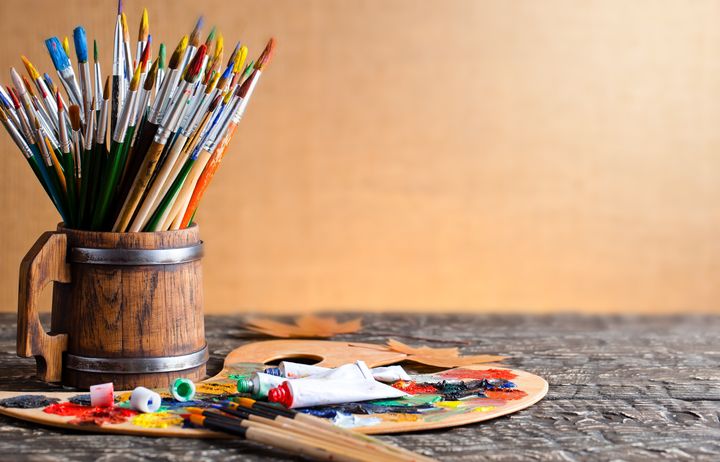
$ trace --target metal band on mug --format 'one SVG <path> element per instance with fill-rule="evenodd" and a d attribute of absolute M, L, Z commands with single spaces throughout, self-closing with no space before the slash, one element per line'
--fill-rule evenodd
<path fill-rule="evenodd" d="M 207 344 L 201 350 L 185 355 L 161 357 L 137 358 L 98 358 L 79 356 L 71 354 L 66 354 L 66 368 L 83 372 L 125 374 L 157 373 L 177 371 L 194 368 L 205 364 L 209 357 Z"/>
<path fill-rule="evenodd" d="M 164 265 L 185 263 L 201 259 L 203 255 L 203 242 L 187 247 L 163 249 L 106 249 L 74 247 L 71 250 L 69 259 L 71 263 L 79 263 L 103 265 L 133 265 L 137 266 L 148 265 Z"/>

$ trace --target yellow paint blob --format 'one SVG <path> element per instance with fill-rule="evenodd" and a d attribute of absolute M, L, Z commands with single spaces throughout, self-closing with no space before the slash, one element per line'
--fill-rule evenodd
<path fill-rule="evenodd" d="M 465 405 L 466 403 L 462 401 L 440 401 L 433 404 L 437 407 L 449 408 L 453 408 L 452 409 Z"/>
<path fill-rule="evenodd" d="M 132 418 L 132 423 L 135 425 L 146 428 L 166 428 L 170 426 L 176 426 L 181 425 L 184 419 L 180 416 L 176 414 L 172 414 L 168 412 L 161 412 L 157 413 L 147 413 L 139 414 Z"/>
<path fill-rule="evenodd" d="M 472 412 L 486 412 L 491 411 L 495 409 L 495 406 L 480 406 L 482 407 L 477 407 L 472 410 Z"/>
<path fill-rule="evenodd" d="M 376 414 L 375 416 L 380 418 L 384 421 L 393 422 L 414 422 L 420 420 L 422 416 L 419 414 L 410 414 L 390 413 L 385 414 Z"/>
<path fill-rule="evenodd" d="M 197 385 L 196 390 L 197 393 L 211 394 L 215 395 L 228 394 L 237 394 L 237 384 L 234 382 L 225 383 L 217 382 L 212 382 L 210 383 L 202 383 Z"/>

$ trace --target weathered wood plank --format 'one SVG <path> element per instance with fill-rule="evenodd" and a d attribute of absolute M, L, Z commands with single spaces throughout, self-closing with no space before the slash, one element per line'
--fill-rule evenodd
<path fill-rule="evenodd" d="M 439 315 L 366 315 L 364 333 L 340 336 L 338 340 L 382 342 L 390 335 L 409 343 L 423 343 L 421 337 L 431 346 L 459 345 L 464 353 L 497 353 L 512 356 L 508 363 L 547 378 L 551 389 L 545 400 L 524 411 L 486 423 L 448 430 L 382 437 L 400 445 L 445 460 L 541 460 L 545 461 L 604 460 L 720 460 L 720 316 L 630 317 Z M 290 456 L 267 451 L 263 448 L 246 442 L 143 438 L 111 435 L 89 435 L 44 428 L 0 417 L 0 454 L 9 460 L 118 460 L 287 460 Z M 35 362 L 15 356 L 15 315 L 0 314 L 0 390 L 49 390 L 47 385 L 33 378 Z M 205 324 L 211 355 L 208 370 L 212 375 L 221 367 L 223 357 L 240 344 L 261 338 L 240 329 L 242 317 L 208 317 Z"/>

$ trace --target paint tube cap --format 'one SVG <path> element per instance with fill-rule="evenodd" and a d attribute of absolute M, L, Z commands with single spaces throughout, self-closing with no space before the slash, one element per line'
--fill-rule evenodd
<path fill-rule="evenodd" d="M 150 413 L 158 411 L 161 405 L 161 398 L 159 394 L 151 390 L 144 387 L 137 387 L 131 392 L 130 403 L 132 409 L 145 413 Z"/>
<path fill-rule="evenodd" d="M 100 384 L 89 386 L 91 406 L 96 407 L 110 407 L 114 405 L 114 387 L 112 382 L 108 383 Z"/>
<path fill-rule="evenodd" d="M 240 393 L 254 393 L 254 385 L 251 377 L 241 377 L 237 382 L 237 391 Z"/>
<path fill-rule="evenodd" d="M 287 408 L 291 407 L 293 400 L 292 394 L 289 387 L 287 380 L 277 387 L 273 388 L 268 391 L 268 401 L 278 403 Z"/>
<path fill-rule="evenodd" d="M 194 398 L 196 391 L 196 387 L 192 380 L 185 378 L 177 378 L 172 384 L 170 388 L 170 392 L 175 400 L 182 402 L 190 401 Z"/>

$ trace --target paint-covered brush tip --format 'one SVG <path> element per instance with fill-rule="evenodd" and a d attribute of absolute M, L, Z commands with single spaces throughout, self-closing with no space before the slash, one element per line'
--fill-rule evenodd
<path fill-rule="evenodd" d="M 110 77 L 106 75 L 106 78 L 103 89 L 103 100 L 109 100 L 110 98 Z"/>
<path fill-rule="evenodd" d="M 151 91 L 154 86 L 157 74 L 159 64 L 157 59 L 152 64 L 145 78 L 144 82 L 144 86 L 143 88 L 147 91 Z"/>
<path fill-rule="evenodd" d="M 275 49 L 276 44 L 276 40 L 272 37 L 268 42 L 264 50 L 259 58 L 255 64 L 255 69 L 262 71 L 264 67 L 268 65 L 271 59 Z"/>
<path fill-rule="evenodd" d="M 186 81 L 191 83 L 196 81 L 198 77 L 203 64 L 204 59 L 207 49 L 206 45 L 202 44 L 198 49 L 190 64 L 188 65 L 185 77 Z"/>
<path fill-rule="evenodd" d="M 93 47 L 94 55 L 93 53 L 94 58 L 94 62 L 97 62 L 98 60 L 98 51 L 97 40 L 94 39 L 93 42 Z"/>
<path fill-rule="evenodd" d="M 187 35 L 182 38 L 180 42 L 177 46 L 171 57 L 168 67 L 171 69 L 177 69 L 182 59 L 188 44 L 188 37 Z"/>
<path fill-rule="evenodd" d="M 34 81 L 40 77 L 39 73 L 34 66 L 29 60 L 28 58 L 23 55 L 21 58 L 26 69 L 28 73 Z"/>
<path fill-rule="evenodd" d="M 60 41 L 57 37 L 51 37 L 45 41 L 46 46 L 50 55 L 51 59 L 56 70 L 61 71 L 65 69 L 70 66 L 69 59 Z"/>
<path fill-rule="evenodd" d="M 200 38 L 200 31 L 203 25 L 204 19 L 201 15 L 197 21 L 192 31 L 189 39 L 190 45 L 194 47 L 198 47 Z"/>
<path fill-rule="evenodd" d="M 74 29 L 73 34 L 75 49 L 78 62 L 82 63 L 87 62 L 88 55 L 87 44 L 86 32 L 84 28 L 79 26 Z"/>
<path fill-rule="evenodd" d="M 147 39 L 149 32 L 149 22 L 147 8 L 144 8 L 143 11 L 139 30 L 138 41 L 144 41 Z"/>
<path fill-rule="evenodd" d="M 69 114 L 72 127 L 73 131 L 77 131 L 81 129 L 80 107 L 76 105 L 71 105 L 69 108 Z"/>
<path fill-rule="evenodd" d="M 123 9 L 123 4 L 122 0 L 118 0 L 117 14 L 120 15 L 122 13 Z"/>
<path fill-rule="evenodd" d="M 130 87 L 129 87 L 131 91 L 135 91 L 138 89 L 140 80 L 141 72 L 141 64 L 137 64 L 139 65 L 135 69 L 133 77 L 130 83 Z"/>
<path fill-rule="evenodd" d="M 56 102 L 58 107 L 58 111 L 64 111 L 64 106 L 62 100 L 62 98 L 59 91 L 56 91 L 55 94 Z"/>

